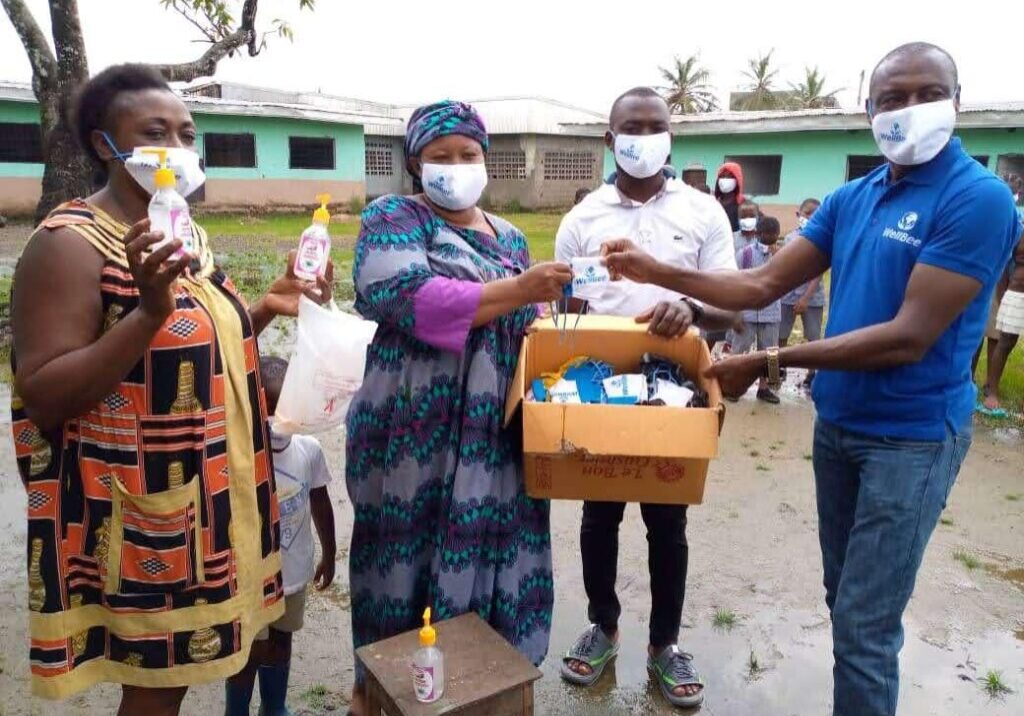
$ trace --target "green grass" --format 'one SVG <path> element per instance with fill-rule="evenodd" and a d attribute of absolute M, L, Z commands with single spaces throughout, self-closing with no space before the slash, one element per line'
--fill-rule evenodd
<path fill-rule="evenodd" d="M 946 526 L 954 526 L 954 521 L 951 517 L 942 516 L 939 521 L 941 525 Z"/>
<path fill-rule="evenodd" d="M 959 548 L 954 550 L 953 555 L 953 559 L 961 563 L 969 570 L 973 571 L 981 566 L 981 562 L 975 556 Z"/>
<path fill-rule="evenodd" d="M 738 622 L 738 616 L 732 610 L 720 608 L 716 610 L 713 619 L 713 626 L 718 629 L 726 631 L 732 630 Z"/>
<path fill-rule="evenodd" d="M 327 698 L 330 692 L 326 687 L 321 684 L 315 684 L 302 694 L 302 699 L 306 701 L 311 708 L 318 711 L 322 711 L 325 707 L 327 703 Z"/>
<path fill-rule="evenodd" d="M 769 466 L 763 463 L 758 463 L 755 468 L 757 471 L 766 472 L 770 471 L 771 469 Z"/>
<path fill-rule="evenodd" d="M 1006 494 L 1004 498 L 1008 501 L 1015 502 L 1022 500 L 1022 494 L 1018 493 Z"/>
<path fill-rule="evenodd" d="M 981 680 L 980 683 L 982 689 L 990 698 L 995 699 L 1002 698 L 1013 692 L 1003 681 L 1001 672 L 994 670 L 989 670 Z"/>
<path fill-rule="evenodd" d="M 752 450 L 748 453 L 750 457 L 755 458 L 760 457 L 761 453 L 757 450 Z"/>
<path fill-rule="evenodd" d="M 810 453 L 804 453 L 802 457 L 803 457 L 803 460 L 808 461 L 812 461 L 814 456 Z"/>

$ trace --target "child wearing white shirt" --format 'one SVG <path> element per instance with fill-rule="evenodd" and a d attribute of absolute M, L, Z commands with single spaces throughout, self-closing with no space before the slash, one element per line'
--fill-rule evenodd
<path fill-rule="evenodd" d="M 238 674 L 228 680 L 226 690 L 227 716 L 247 716 L 257 672 L 260 680 L 261 716 L 291 716 L 285 704 L 290 667 L 292 634 L 302 628 L 307 586 L 311 581 L 319 591 L 326 589 L 334 579 L 336 549 L 333 512 L 327 488 L 332 478 L 319 442 L 312 436 L 276 434 L 271 426 L 270 435 L 277 492 L 280 508 L 280 542 L 282 561 L 282 575 L 286 606 L 284 615 L 256 637 L 247 666 Z M 274 415 L 288 363 L 280 357 L 262 357 L 260 366 L 269 415 Z M 316 528 L 321 547 L 321 560 L 315 564 L 312 525 Z"/>

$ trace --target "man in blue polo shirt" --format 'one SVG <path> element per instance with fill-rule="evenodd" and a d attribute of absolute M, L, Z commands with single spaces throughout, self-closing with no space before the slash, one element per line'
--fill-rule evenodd
<path fill-rule="evenodd" d="M 722 360 L 711 369 L 727 395 L 741 393 L 762 375 L 776 381 L 781 367 L 801 367 L 819 371 L 812 390 L 818 413 L 814 439 L 814 461 L 826 600 L 832 616 L 834 648 L 834 715 L 839 716 L 892 716 L 897 710 L 899 652 L 903 643 L 902 614 L 910 598 L 921 559 L 968 448 L 976 393 L 971 374 L 971 357 L 983 334 L 993 288 L 1020 233 L 1012 197 L 1006 185 L 970 158 L 952 134 L 960 102 L 956 66 L 947 51 L 926 43 L 914 43 L 892 50 L 873 71 L 867 108 L 875 140 L 888 162 L 874 172 L 831 193 L 801 233 L 764 266 L 749 271 L 705 273 L 662 265 L 626 240 L 609 241 L 603 249 L 613 275 L 659 285 L 728 310 L 764 306 L 831 267 L 831 311 L 825 340 Z"/>

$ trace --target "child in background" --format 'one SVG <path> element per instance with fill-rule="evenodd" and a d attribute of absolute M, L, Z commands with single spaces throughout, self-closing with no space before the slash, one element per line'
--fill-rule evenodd
<path fill-rule="evenodd" d="M 781 317 L 781 302 L 777 300 L 760 310 L 748 310 L 743 312 L 743 319 L 746 324 L 746 329 L 743 333 L 730 332 L 730 341 L 733 355 L 747 354 L 756 341 L 756 347 L 759 351 L 778 346 Z M 781 230 L 779 221 L 775 217 L 761 216 L 753 240 L 744 233 L 743 240 L 745 244 L 738 249 L 736 257 L 738 266 L 742 270 L 757 268 L 767 263 L 776 252 Z M 766 379 L 762 378 L 759 384 L 757 399 L 773 404 L 778 404 L 780 400 L 777 394 L 768 387 Z"/>
<path fill-rule="evenodd" d="M 292 634 L 302 628 L 307 586 L 312 580 L 318 590 L 325 590 L 334 580 L 336 550 L 334 518 L 327 487 L 332 478 L 319 442 L 314 437 L 301 435 L 289 436 L 276 434 L 271 426 L 271 443 L 275 476 L 280 506 L 282 573 L 286 607 L 284 615 L 254 641 L 248 665 L 239 673 L 227 680 L 226 688 L 227 716 L 247 716 L 257 673 L 260 681 L 261 716 L 291 716 L 285 704 L 290 667 Z M 288 363 L 278 357 L 262 357 L 259 365 L 266 396 L 268 414 L 273 415 L 276 409 Z M 319 564 L 315 566 L 311 522 L 315 525 L 322 553 Z"/>
<path fill-rule="evenodd" d="M 804 337 L 807 343 L 821 339 L 824 316 L 825 296 L 822 277 L 819 276 L 792 291 L 782 298 L 781 304 L 780 348 L 787 345 L 797 317 L 801 320 Z M 808 198 L 803 201 L 797 213 L 798 228 L 785 237 L 786 243 L 798 236 L 820 205 L 820 201 L 814 198 Z M 802 386 L 809 389 L 816 373 L 809 369 Z"/>
<path fill-rule="evenodd" d="M 761 215 L 759 207 L 755 202 L 747 200 L 738 207 L 738 224 L 740 228 L 733 233 L 734 243 L 734 250 L 738 253 L 744 248 L 757 242 L 758 236 L 758 222 Z M 725 341 L 723 348 L 723 354 L 729 354 L 732 349 L 730 338 L 735 332 L 722 330 L 723 331 L 704 331 L 703 335 L 708 345 L 709 351 L 713 351 L 718 341 Z"/>

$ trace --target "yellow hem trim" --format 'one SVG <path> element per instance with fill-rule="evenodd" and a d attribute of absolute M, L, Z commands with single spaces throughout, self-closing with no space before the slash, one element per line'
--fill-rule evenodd
<path fill-rule="evenodd" d="M 163 669 L 147 669 L 101 658 L 97 658 L 79 666 L 69 673 L 54 677 L 41 677 L 33 674 L 31 678 L 31 689 L 34 696 L 52 700 L 63 700 L 100 683 L 117 683 L 150 688 L 193 686 L 223 680 L 239 672 L 248 662 L 253 642 L 257 633 L 284 615 L 285 599 L 280 599 L 277 603 L 255 615 L 248 629 L 243 621 L 240 650 L 231 656 L 211 662 L 186 664 Z"/>

